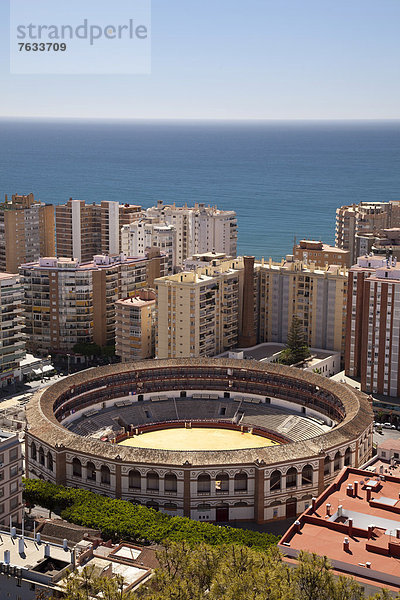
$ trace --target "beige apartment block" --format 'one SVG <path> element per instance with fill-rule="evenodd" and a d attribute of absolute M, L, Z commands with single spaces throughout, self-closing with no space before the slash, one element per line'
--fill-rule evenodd
<path fill-rule="evenodd" d="M 137 258 L 128 258 L 123 255 L 112 256 L 102 255 L 95 255 L 91 262 L 83 263 L 75 259 L 67 258 L 44 258 L 35 263 L 23 265 L 20 269 L 21 280 L 24 290 L 25 331 L 28 337 L 28 347 L 34 352 L 45 354 L 52 352 L 71 352 L 76 343 L 95 343 L 101 346 L 113 344 L 115 337 L 115 304 L 118 299 L 132 296 L 156 277 L 165 274 L 165 256 L 154 250 L 145 256 Z"/>
<path fill-rule="evenodd" d="M 346 250 L 326 244 L 320 241 L 308 240 L 301 240 L 298 244 L 294 246 L 293 251 L 294 259 L 301 261 L 305 264 L 314 264 L 316 268 L 324 268 L 328 265 L 335 265 L 349 267 L 350 265 L 350 252 Z"/>
<path fill-rule="evenodd" d="M 22 380 L 20 364 L 25 356 L 25 339 L 22 333 L 23 325 L 23 315 L 22 311 L 23 289 L 20 283 L 17 275 L 6 273 L 0 273 L 0 388 Z"/>
<path fill-rule="evenodd" d="M 187 206 L 165 205 L 160 200 L 157 205 L 146 210 L 146 216 L 157 217 L 162 221 L 174 227 L 176 231 L 176 248 L 175 259 L 176 265 L 182 266 L 186 258 L 198 254 L 212 251 L 221 252 L 228 256 L 236 257 L 237 251 L 237 219 L 235 211 L 223 211 L 214 206 L 207 206 L 201 203 L 197 203 L 192 207 Z"/>
<path fill-rule="evenodd" d="M 21 525 L 23 512 L 22 487 L 22 482 L 23 460 L 20 441 L 18 435 L 0 430 L 0 526 L 8 528 L 11 522 L 13 526 Z"/>
<path fill-rule="evenodd" d="M 389 202 L 362 202 L 355 204 L 340 207 L 336 211 L 336 223 L 335 246 L 350 251 L 350 265 L 355 264 L 357 259 L 357 246 L 356 235 L 362 233 L 377 233 L 383 229 L 396 227 L 400 227 L 400 201 L 391 201 Z"/>
<path fill-rule="evenodd" d="M 37 260 L 41 256 L 55 253 L 55 234 L 54 207 L 35 200 L 33 194 L 27 195 L 13 195 L 10 203 L 5 196 L 5 201 L 0 204 L 0 271 L 5 271 L 11 273 L 17 273 L 20 265 L 26 262 Z"/>
<path fill-rule="evenodd" d="M 400 313 L 400 266 L 395 258 L 386 258 L 379 256 L 366 256 L 358 258 L 357 264 L 350 269 L 347 311 L 345 371 L 348 376 L 360 377 L 362 390 L 368 393 L 376 393 L 396 397 L 400 396 L 399 357 Z"/>
<path fill-rule="evenodd" d="M 334 350 L 344 356 L 345 340 L 347 284 L 348 272 L 345 267 L 332 266 L 322 269 L 315 268 L 314 264 L 306 265 L 290 256 L 280 263 L 264 262 L 258 263 L 260 304 L 259 311 L 259 342 L 273 342 L 286 343 L 289 329 L 294 315 L 300 318 L 309 347 Z"/>
<path fill-rule="evenodd" d="M 157 318 L 156 357 L 163 358 L 213 356 L 237 346 L 242 322 L 241 307 L 241 299 L 243 295 L 244 269 L 244 258 L 206 261 L 206 266 L 200 267 L 193 271 L 187 271 L 154 280 L 157 293 Z M 251 283 L 254 294 L 254 276 Z"/>
<path fill-rule="evenodd" d="M 116 329 L 115 334 L 116 354 L 121 357 L 122 362 L 126 362 L 154 357 L 155 353 L 156 302 L 156 295 L 153 289 L 142 289 L 135 296 L 116 301 Z"/>

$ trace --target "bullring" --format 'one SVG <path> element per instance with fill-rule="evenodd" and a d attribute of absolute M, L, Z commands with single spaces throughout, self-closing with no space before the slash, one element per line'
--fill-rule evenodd
<path fill-rule="evenodd" d="M 26 475 L 144 504 L 169 514 L 220 522 L 241 520 L 261 522 L 298 515 L 331 482 L 344 465 L 360 466 L 372 455 L 372 409 L 368 398 L 359 391 L 315 374 L 279 365 L 227 359 L 198 359 L 153 360 L 90 369 L 64 379 L 35 395 L 27 407 Z M 224 449 L 210 448 L 207 439 L 198 451 L 170 446 L 166 449 L 135 446 L 135 440 L 142 442 L 149 433 L 183 429 L 194 431 L 197 438 L 202 439 L 201 429 L 231 432 L 230 439 L 243 435 L 247 437 L 249 447 Z M 182 439 L 191 439 L 188 432 Z"/>

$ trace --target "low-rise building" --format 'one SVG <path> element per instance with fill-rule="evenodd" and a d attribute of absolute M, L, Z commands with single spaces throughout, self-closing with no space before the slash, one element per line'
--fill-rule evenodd
<path fill-rule="evenodd" d="M 0 526 L 8 525 L 11 521 L 14 525 L 21 524 L 22 520 L 23 505 L 22 498 L 22 475 L 23 461 L 21 448 L 21 444 L 17 435 L 6 431 L 0 430 Z"/>
<path fill-rule="evenodd" d="M 299 365 L 295 365 L 302 370 L 318 373 L 326 377 L 331 377 L 339 372 L 341 361 L 339 352 L 310 348 L 310 356 Z M 241 348 L 230 350 L 220 355 L 219 358 L 253 359 L 262 362 L 278 362 L 282 351 L 286 348 L 285 344 L 267 342 L 246 348 Z"/>
<path fill-rule="evenodd" d="M 22 333 L 23 325 L 23 313 L 22 309 L 23 289 L 20 283 L 17 275 L 6 273 L 0 273 L 0 388 L 22 380 L 21 369 L 21 362 L 25 356 L 25 339 Z"/>
<path fill-rule="evenodd" d="M 2 559 L 0 563 L 0 582 L 2 598 L 11 598 L 19 600 L 36 600 L 40 597 L 49 598 L 64 598 L 66 578 L 73 571 L 79 576 L 85 566 L 96 577 L 110 578 L 118 576 L 123 578 L 122 592 L 130 592 L 134 590 L 151 576 L 153 568 L 158 565 L 154 549 L 141 547 L 122 542 L 114 545 L 110 543 L 94 544 L 87 540 L 82 540 L 77 543 L 65 540 L 59 544 L 38 533 L 34 535 L 31 533 L 19 534 L 13 529 L 4 529 L 0 531 L 2 543 Z M 89 595 L 90 600 L 95 600 L 95 596 Z"/>
<path fill-rule="evenodd" d="M 135 296 L 116 301 L 116 331 L 115 335 L 116 351 L 116 355 L 121 357 L 122 362 L 126 362 L 154 357 L 155 353 L 156 302 L 156 295 L 154 291 L 149 289 L 142 289 Z"/>
<path fill-rule="evenodd" d="M 359 580 L 368 594 L 376 593 L 382 586 L 398 592 L 400 588 L 399 560 L 400 556 L 400 534 L 399 511 L 400 478 L 387 474 L 372 474 L 368 471 L 349 467 L 341 471 L 333 483 L 317 498 L 313 497 L 311 505 L 288 530 L 277 545 L 285 557 L 296 558 L 301 551 L 312 552 L 328 558 L 334 570 L 341 574 L 351 576 Z"/>

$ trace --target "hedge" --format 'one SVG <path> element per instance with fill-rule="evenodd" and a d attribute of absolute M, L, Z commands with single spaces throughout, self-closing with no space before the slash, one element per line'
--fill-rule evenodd
<path fill-rule="evenodd" d="M 40 480 L 26 479 L 24 483 L 24 498 L 28 506 L 39 505 L 50 510 L 59 510 L 63 519 L 81 526 L 101 530 L 105 539 L 132 541 L 147 544 L 168 541 L 185 541 L 193 545 L 203 542 L 213 545 L 229 544 L 233 543 L 257 549 L 265 549 L 278 542 L 278 538 L 270 534 L 229 527 L 221 527 L 208 523 L 195 521 L 185 517 L 172 517 L 145 506 L 103 496 L 89 491 L 61 486 Z"/>

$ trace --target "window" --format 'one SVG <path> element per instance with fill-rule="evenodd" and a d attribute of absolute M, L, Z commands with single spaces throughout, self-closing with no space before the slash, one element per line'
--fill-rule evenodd
<path fill-rule="evenodd" d="M 281 481 L 282 475 L 280 471 L 279 470 L 275 470 L 271 475 L 270 482 L 270 490 L 273 491 L 280 490 L 281 488 Z"/>
<path fill-rule="evenodd" d="M 311 466 L 312 465 L 307 465 L 303 467 L 302 472 L 302 485 L 309 485 L 313 483 L 313 470 Z"/>
<path fill-rule="evenodd" d="M 147 481 L 147 490 L 154 491 L 158 491 L 159 489 L 159 475 L 155 472 L 148 472 L 146 477 Z"/>
<path fill-rule="evenodd" d="M 227 473 L 222 472 L 216 475 L 215 486 L 216 493 L 221 493 L 228 492 L 229 490 L 229 477 Z"/>
<path fill-rule="evenodd" d="M 15 493 L 18 489 L 18 481 L 17 481 L 10 483 L 10 494 L 11 494 Z"/>
<path fill-rule="evenodd" d="M 339 451 L 335 454 L 334 461 L 334 471 L 338 471 L 340 467 L 340 453 Z"/>
<path fill-rule="evenodd" d="M 47 457 L 47 466 L 48 470 L 53 471 L 53 457 L 51 453 L 52 452 L 48 452 Z"/>
<path fill-rule="evenodd" d="M 42 447 L 40 447 L 39 452 L 39 462 L 43 467 L 45 464 L 45 458 L 44 451 Z"/>
<path fill-rule="evenodd" d="M 18 473 L 18 466 L 16 465 L 10 468 L 10 478 L 15 477 Z"/>
<path fill-rule="evenodd" d="M 330 474 L 330 461 L 331 463 L 329 456 L 326 456 L 324 460 L 324 475 L 326 476 Z"/>
<path fill-rule="evenodd" d="M 209 475 L 207 474 L 202 474 L 198 476 L 197 483 L 197 492 L 200 493 L 210 493 L 211 487 L 211 479 Z"/>
<path fill-rule="evenodd" d="M 234 491 L 237 492 L 243 492 L 247 491 L 248 483 L 248 478 L 246 473 L 244 473 L 240 472 L 235 475 L 234 480 Z"/>
<path fill-rule="evenodd" d="M 18 501 L 18 497 L 15 497 L 10 500 L 10 509 L 13 510 L 17 508 L 19 503 Z"/>
<path fill-rule="evenodd" d="M 4 503 L 1 503 L 0 506 L 0 514 L 1 514 L 5 512 Z"/>
<path fill-rule="evenodd" d="M 165 475 L 164 483 L 166 492 L 175 493 L 177 492 L 177 478 L 175 474 L 171 473 Z"/>
<path fill-rule="evenodd" d="M 87 480 L 96 482 L 96 468 L 93 462 L 88 462 L 86 466 L 86 476 Z"/>
<path fill-rule="evenodd" d="M 101 483 L 106 485 L 110 485 L 110 470 L 108 466 L 104 465 L 101 468 Z"/>
<path fill-rule="evenodd" d="M 9 461 L 12 462 L 18 459 L 18 448 L 16 448 L 11 450 L 10 449 L 9 457 Z"/>
<path fill-rule="evenodd" d="M 129 488 L 132 489 L 136 489 L 140 490 L 141 488 L 141 475 L 139 471 L 135 470 L 130 470 L 129 473 Z"/>
<path fill-rule="evenodd" d="M 293 467 L 288 470 L 288 471 L 286 475 L 286 486 L 287 488 L 296 487 L 297 485 L 297 470 Z"/>
<path fill-rule="evenodd" d="M 345 452 L 344 465 L 347 466 L 351 465 L 351 449 L 348 447 Z"/>
<path fill-rule="evenodd" d="M 82 475 L 82 468 L 81 461 L 77 458 L 75 457 L 72 462 L 72 466 L 73 476 L 75 477 L 79 477 L 79 479 Z"/>

